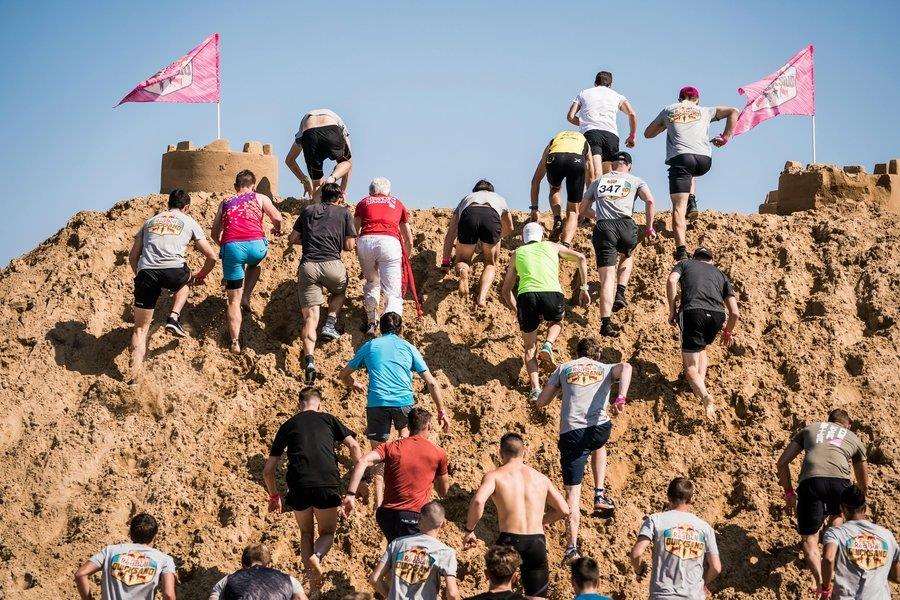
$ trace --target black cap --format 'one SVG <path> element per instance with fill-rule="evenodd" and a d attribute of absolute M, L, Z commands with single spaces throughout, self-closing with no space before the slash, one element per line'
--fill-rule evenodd
<path fill-rule="evenodd" d="M 696 248 L 693 254 L 693 258 L 699 260 L 712 260 L 714 257 L 711 251 L 705 247 L 701 246 Z"/>
<path fill-rule="evenodd" d="M 626 151 L 620 151 L 615 154 L 611 157 L 611 162 L 620 161 L 624 162 L 630 165 L 633 163 L 632 156 Z"/>

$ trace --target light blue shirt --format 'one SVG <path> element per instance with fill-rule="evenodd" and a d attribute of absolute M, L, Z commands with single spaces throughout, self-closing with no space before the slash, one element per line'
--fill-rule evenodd
<path fill-rule="evenodd" d="M 367 401 L 367 407 L 402 407 L 414 404 L 414 397 L 412 387 L 413 372 L 422 373 L 429 370 L 426 363 L 418 350 L 410 343 L 394 334 L 387 334 L 371 340 L 362 345 L 348 364 L 348 368 L 355 370 L 363 367 L 367 370 L 369 378 Z"/>
<path fill-rule="evenodd" d="M 602 595 L 595 593 L 584 593 L 576 596 L 574 600 L 612 600 L 608 596 Z"/>

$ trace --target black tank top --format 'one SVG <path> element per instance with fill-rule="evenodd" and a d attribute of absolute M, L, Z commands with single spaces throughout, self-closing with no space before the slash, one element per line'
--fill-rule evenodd
<path fill-rule="evenodd" d="M 220 596 L 221 600 L 290 600 L 293 594 L 290 576 L 277 570 L 260 566 L 252 566 L 229 575 L 224 590 Z"/>

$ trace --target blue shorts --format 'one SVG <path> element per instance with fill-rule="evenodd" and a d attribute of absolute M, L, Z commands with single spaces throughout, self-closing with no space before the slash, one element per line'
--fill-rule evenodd
<path fill-rule="evenodd" d="M 560 436 L 558 443 L 563 481 L 565 486 L 581 485 L 583 479 L 585 467 L 589 456 L 595 451 L 603 447 L 609 439 L 612 427 L 611 421 L 602 424 L 569 431 Z"/>
<path fill-rule="evenodd" d="M 267 256 L 268 240 L 262 239 L 249 241 L 235 241 L 224 244 L 220 250 L 220 257 L 222 262 L 223 278 L 227 281 L 239 281 L 245 278 L 245 269 L 255 267 Z"/>

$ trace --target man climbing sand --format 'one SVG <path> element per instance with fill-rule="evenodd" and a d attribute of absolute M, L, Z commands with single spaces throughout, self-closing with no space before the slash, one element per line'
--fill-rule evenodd
<path fill-rule="evenodd" d="M 469 281 L 472 268 L 471 264 L 476 250 L 480 249 L 484 264 L 476 297 L 476 306 L 484 307 L 494 278 L 499 257 L 501 239 L 510 235 L 513 229 L 512 217 L 505 199 L 494 191 L 494 185 L 486 180 L 480 180 L 474 186 L 471 194 L 466 195 L 454 210 L 444 241 L 441 267 L 445 270 L 450 268 L 455 245 L 456 272 L 459 278 L 459 295 L 469 296 Z"/>
<path fill-rule="evenodd" d="M 553 219 L 553 225 L 550 236 L 551 241 L 560 241 L 565 245 L 570 245 L 577 229 L 578 210 L 585 188 L 585 181 L 594 181 L 594 170 L 590 152 L 590 147 L 583 134 L 573 131 L 562 131 L 552 138 L 545 148 L 535 169 L 531 184 L 531 220 L 538 221 L 540 185 L 545 176 L 550 186 L 549 201 Z M 563 223 L 560 192 L 565 180 L 567 200 L 565 220 Z"/>
<path fill-rule="evenodd" d="M 592 237 L 600 278 L 601 335 L 615 337 L 621 332 L 611 321 L 612 313 L 625 307 L 627 303 L 625 292 L 633 267 L 633 252 L 638 242 L 637 226 L 633 219 L 635 200 L 640 197 L 646 207 L 645 239 L 652 239 L 657 235 L 653 227 L 654 209 L 654 200 L 649 187 L 643 180 L 631 174 L 632 158 L 628 152 L 622 151 L 612 156 L 612 170 L 591 183 L 585 193 L 579 212 L 581 216 L 597 220 Z"/>
<path fill-rule="evenodd" d="M 680 90 L 677 103 L 666 106 L 645 130 L 644 136 L 650 140 L 663 132 L 667 132 L 665 164 L 669 166 L 668 172 L 669 188 L 672 204 L 672 227 L 676 242 L 675 261 L 687 259 L 686 240 L 686 216 L 693 216 L 697 213 L 696 188 L 696 178 L 705 175 L 711 168 L 711 155 L 709 127 L 712 121 L 727 119 L 724 132 L 711 140 L 715 146 L 722 147 L 730 140 L 739 112 L 736 108 L 723 106 L 715 107 L 704 107 L 699 105 L 700 90 L 692 86 L 685 86 Z"/>
<path fill-rule="evenodd" d="M 715 532 L 710 525 L 692 512 L 694 486 L 692 480 L 682 477 L 677 477 L 670 482 L 667 490 L 668 510 L 647 516 L 637 534 L 637 540 L 632 549 L 630 559 L 633 570 L 639 579 L 643 579 L 647 572 L 647 566 L 641 558 L 647 547 L 652 547 L 652 566 L 650 570 L 650 600 L 684 599 L 702 600 L 711 596 L 706 586 L 722 572 Z"/>
<path fill-rule="evenodd" d="M 540 223 L 530 222 L 523 228 L 524 245 L 516 249 L 512 254 L 501 291 L 501 300 L 516 313 L 523 340 L 524 350 L 523 359 L 530 385 L 529 400 L 536 400 L 541 390 L 538 365 L 539 360 L 545 372 L 556 367 L 553 355 L 553 344 L 561 332 L 561 323 L 565 309 L 565 302 L 559 278 L 559 258 L 579 263 L 578 271 L 582 282 L 587 282 L 587 261 L 583 254 L 553 242 L 542 241 L 544 230 Z M 542 321 L 547 321 L 550 325 L 546 340 L 537 353 L 537 331 Z M 579 300 L 586 307 L 590 301 L 587 284 L 580 287 Z"/>
<path fill-rule="evenodd" d="M 619 151 L 619 139 L 616 119 L 619 110 L 628 116 L 630 132 L 625 144 L 629 148 L 634 148 L 636 139 L 637 123 L 636 114 L 626 98 L 612 89 L 613 75 L 608 71 L 601 71 L 596 75 L 594 87 L 583 90 L 574 98 L 567 114 L 567 120 L 574 125 L 579 126 L 590 145 L 595 177 L 609 170 L 611 157 Z"/>
<path fill-rule="evenodd" d="M 492 500 L 497 510 L 499 534 L 494 544 L 514 547 L 522 558 L 521 579 L 525 594 L 528 598 L 544 598 L 548 597 L 549 572 L 544 527 L 566 517 L 569 511 L 568 506 L 563 496 L 546 476 L 525 464 L 526 450 L 524 439 L 518 433 L 507 433 L 501 438 L 499 450 L 501 466 L 486 473 L 469 506 L 466 524 L 465 547 L 472 548 L 477 541 L 475 530 L 483 514 L 488 500 Z"/>
<path fill-rule="evenodd" d="M 605 490 L 607 459 L 606 445 L 613 427 L 607 409 L 616 414 L 625 407 L 633 369 L 629 363 L 605 364 L 598 361 L 600 350 L 599 344 L 592 338 L 581 338 L 576 347 L 577 358 L 561 365 L 551 374 L 535 405 L 538 409 L 548 405 L 561 392 L 560 433 L 558 443 L 563 480 L 569 512 L 568 545 L 563 560 L 570 562 L 579 556 L 578 539 L 581 511 L 581 488 L 586 462 L 590 459 L 594 480 L 594 511 L 604 515 L 610 515 L 616 506 Z M 610 408 L 609 401 L 613 381 L 619 381 L 618 395 Z"/>
<path fill-rule="evenodd" d="M 309 198 L 315 197 L 321 185 L 325 183 L 335 183 L 339 181 L 342 192 L 346 191 L 349 181 L 352 165 L 349 134 L 346 124 L 337 114 L 328 109 L 316 109 L 308 112 L 302 119 L 293 144 L 285 158 L 285 164 L 289 169 L 301 182 Z M 323 167 L 326 159 L 334 160 L 336 164 L 331 174 L 325 178 Z M 305 160 L 310 177 L 304 174 L 296 160 L 301 153 L 305 153 Z"/>
<path fill-rule="evenodd" d="M 356 232 L 353 218 L 345 205 L 337 203 L 343 198 L 339 185 L 332 183 L 322 185 L 322 202 L 311 204 L 303 208 L 294 225 L 289 237 L 289 244 L 301 244 L 302 254 L 298 269 L 298 286 L 303 321 L 302 330 L 305 380 L 307 385 L 313 385 L 318 375 L 315 364 L 314 356 L 321 305 L 325 303 L 323 287 L 329 292 L 326 320 L 321 330 L 321 336 L 327 340 L 336 340 L 341 336 L 336 326 L 339 313 L 344 303 L 348 279 L 346 267 L 342 261 L 342 251 L 354 251 L 356 246 Z"/>
<path fill-rule="evenodd" d="M 851 465 L 858 485 L 864 496 L 868 486 L 865 448 L 859 439 L 850 429 L 851 420 L 847 412 L 841 409 L 834 409 L 829 413 L 827 422 L 815 422 L 808 425 L 793 436 L 777 462 L 778 481 L 783 488 L 787 514 L 797 513 L 797 531 L 802 538 L 803 550 L 817 589 L 822 590 L 823 586 L 819 534 L 827 518 L 834 527 L 841 524 L 841 495 L 851 484 Z M 805 454 L 796 491 L 791 482 L 790 463 L 805 450 Z"/>
<path fill-rule="evenodd" d="M 216 251 L 207 240 L 200 225 L 188 214 L 190 209 L 190 197 L 183 189 L 176 189 L 169 194 L 168 208 L 145 222 L 135 235 L 129 257 L 129 263 L 134 273 L 134 325 L 131 341 L 131 369 L 129 381 L 133 383 L 140 373 L 146 352 L 147 340 L 156 304 L 164 288 L 174 293 L 172 307 L 164 329 L 182 338 L 188 335 L 181 325 L 180 314 L 189 296 L 189 284 L 200 285 L 216 263 Z M 204 266 L 193 275 L 186 263 L 186 247 L 192 240 L 205 257 Z"/>
<path fill-rule="evenodd" d="M 299 394 L 300 412 L 282 424 L 275 435 L 263 473 L 264 482 L 269 495 L 269 511 L 292 510 L 301 530 L 301 556 L 310 579 L 311 592 L 317 591 L 321 585 L 323 573 L 321 562 L 333 543 L 341 501 L 340 486 L 341 482 L 335 447 L 339 445 L 346 446 L 354 463 L 361 457 L 361 450 L 353 432 L 334 416 L 320 410 L 322 396 L 319 388 L 305 387 Z M 278 492 L 275 477 L 276 469 L 285 451 L 288 455 L 288 467 L 286 476 L 287 492 L 283 498 Z M 318 524 L 318 537 L 314 536 Z"/>
<path fill-rule="evenodd" d="M 212 589 L 208 600 L 223 600 L 261 598 L 268 600 L 307 600 L 307 597 L 299 581 L 292 576 L 270 567 L 271 553 L 264 544 L 251 544 L 243 550 L 241 558 L 241 569 L 221 578 Z"/>
<path fill-rule="evenodd" d="M 277 236 L 281 235 L 282 215 L 268 197 L 255 191 L 256 177 L 250 170 L 243 170 L 236 174 L 234 186 L 237 195 L 221 203 L 212 226 L 212 238 L 219 245 L 227 300 L 227 311 L 231 350 L 235 353 L 241 353 L 240 336 L 243 310 L 250 311 L 250 299 L 261 274 L 261 263 L 268 253 L 268 244 L 263 223 L 265 214 L 273 224 L 272 233 Z"/>
<path fill-rule="evenodd" d="M 708 366 L 707 346 L 713 342 L 721 330 L 722 344 L 729 348 L 733 343 L 733 333 L 739 317 L 739 312 L 735 291 L 728 277 L 714 265 L 712 252 L 703 246 L 695 250 L 692 260 L 678 262 L 668 277 L 667 286 L 667 295 L 670 312 L 669 323 L 680 328 L 684 374 L 694 394 L 704 402 L 706 416 L 710 421 L 715 420 L 717 408 L 706 386 L 705 379 Z M 680 303 L 678 297 L 680 287 Z"/>

